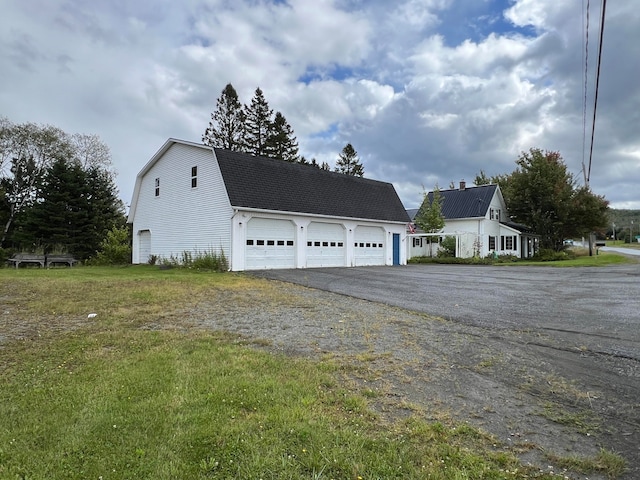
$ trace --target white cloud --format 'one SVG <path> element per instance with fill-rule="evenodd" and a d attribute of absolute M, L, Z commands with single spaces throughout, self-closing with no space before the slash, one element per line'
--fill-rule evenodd
<path fill-rule="evenodd" d="M 169 136 L 199 141 L 222 88 L 231 81 L 245 104 L 259 85 L 272 108 L 282 111 L 296 131 L 303 155 L 333 164 L 344 143 L 351 142 L 364 160 L 366 176 L 394 182 L 407 207 L 420 201 L 422 188 L 472 178 L 481 168 L 489 174 L 510 172 L 520 151 L 535 147 L 560 151 L 571 170 L 581 179 L 584 43 L 580 2 L 558 2 L 554 0 L 516 0 L 504 12 L 495 10 L 493 2 L 345 0 L 236 1 L 212 0 L 109 2 L 70 0 L 63 2 L 9 0 L 4 4 L 0 27 L 0 113 L 15 122 L 52 123 L 70 132 L 97 133 L 111 146 L 122 197 L 128 202 L 137 172 Z M 636 185 L 640 183 L 640 140 L 636 132 L 640 119 L 640 87 L 636 79 L 640 45 L 630 41 L 640 29 L 640 13 L 631 0 L 624 0 L 608 6 L 591 187 L 617 205 L 640 207 Z M 590 67 L 594 66 L 598 11 L 592 11 Z M 593 70 L 588 78 L 593 95 Z"/>

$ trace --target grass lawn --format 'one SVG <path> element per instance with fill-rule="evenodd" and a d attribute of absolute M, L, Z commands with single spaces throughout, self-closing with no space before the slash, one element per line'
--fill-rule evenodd
<path fill-rule="evenodd" d="M 235 302 L 245 301 L 243 291 L 259 292 L 250 300 L 276 303 L 288 300 L 268 282 L 233 274 L 204 273 L 178 269 L 162 271 L 157 268 L 142 266 L 123 268 L 0 269 L 0 303 L 2 318 L 0 343 L 0 478 L 36 479 L 184 479 L 494 479 L 565 478 L 525 467 L 490 437 L 466 425 L 427 422 L 416 416 L 391 424 L 381 421 L 367 406 L 371 399 L 340 384 L 338 372 L 344 367 L 333 360 L 317 362 L 270 354 L 226 333 L 191 328 L 181 320 L 186 305 L 230 291 Z M 226 306 L 220 303 L 221 316 Z"/>
<path fill-rule="evenodd" d="M 590 256 L 587 254 L 583 254 L 571 259 L 552 261 L 547 261 L 543 262 L 537 261 L 521 261 L 504 264 L 507 265 L 516 265 L 520 266 L 531 265 L 539 266 L 562 267 L 592 267 L 632 263 L 638 261 L 618 253 L 599 251 L 597 255 Z"/>

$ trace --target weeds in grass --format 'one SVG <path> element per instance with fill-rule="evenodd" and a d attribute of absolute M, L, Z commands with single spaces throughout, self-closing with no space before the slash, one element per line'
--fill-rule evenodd
<path fill-rule="evenodd" d="M 159 270 L 148 265 L 140 267 L 2 271 L 0 275 L 6 319 L 20 314 L 40 320 L 38 332 L 31 340 L 6 342 L 0 350 L 0 478 L 279 478 L 492 479 L 557 478 L 550 474 L 522 466 L 511 452 L 494 447 L 494 441 L 467 425 L 426 421 L 420 407 L 406 403 L 408 419 L 385 424 L 368 408 L 375 391 L 346 388 L 339 377 L 351 367 L 335 354 L 317 362 L 276 355 L 256 349 L 234 335 L 185 327 L 184 320 L 172 327 L 172 319 L 181 317 L 186 308 L 204 299 L 237 302 L 263 301 L 267 307 L 274 288 L 269 283 L 233 274 L 202 274 L 184 269 Z M 60 328 L 66 322 L 73 324 L 81 320 L 76 329 Z M 96 317 L 88 321 L 86 312 L 98 312 Z"/>
<path fill-rule="evenodd" d="M 600 473 L 605 475 L 610 479 L 615 479 L 622 475 L 626 469 L 626 461 L 620 455 L 602 448 L 594 458 L 584 458 L 572 456 L 568 457 L 561 457 L 554 455 L 547 455 L 548 459 L 560 467 L 585 474 Z"/>

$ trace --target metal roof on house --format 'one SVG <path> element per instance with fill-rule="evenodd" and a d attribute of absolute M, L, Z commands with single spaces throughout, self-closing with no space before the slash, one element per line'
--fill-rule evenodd
<path fill-rule="evenodd" d="M 409 218 L 392 184 L 384 182 L 327 171 L 312 166 L 214 148 L 230 201 L 231 206 L 267 210 L 292 212 L 328 216 L 377 220 L 407 223 Z"/>
<path fill-rule="evenodd" d="M 492 199 L 497 189 L 497 184 L 487 185 L 469 187 L 459 189 L 441 190 L 440 193 L 442 200 L 442 214 L 445 219 L 454 219 L 484 217 L 486 214 Z M 429 202 L 433 202 L 433 192 L 428 192 Z"/>

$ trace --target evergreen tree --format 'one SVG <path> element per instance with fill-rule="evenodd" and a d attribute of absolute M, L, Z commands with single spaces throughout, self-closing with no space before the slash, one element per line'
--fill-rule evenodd
<path fill-rule="evenodd" d="M 249 106 L 245 105 L 244 109 L 245 117 L 245 127 L 244 146 L 246 151 L 254 155 L 263 156 L 268 155 L 268 148 L 267 143 L 273 131 L 273 124 L 272 120 L 273 112 L 270 108 L 261 90 L 258 86 Z"/>
<path fill-rule="evenodd" d="M 31 123 L 13 125 L 5 119 L 0 122 L 0 160 L 5 163 L 0 171 L 4 200 L 0 205 L 4 209 L 0 216 L 4 219 L 2 233 L 0 239 L 0 247 L 4 246 L 9 236 L 14 222 L 22 211 L 30 207 L 36 198 L 37 189 L 48 167 L 57 158 L 65 158 L 71 156 L 72 150 L 66 133 L 56 127 L 48 126 L 41 126 Z M 9 165 L 8 171 L 5 164 Z"/>
<path fill-rule="evenodd" d="M 276 112 L 274 120 L 272 124 L 271 132 L 267 141 L 266 150 L 266 155 L 270 157 L 287 161 L 293 163 L 299 161 L 298 150 L 298 145 L 291 126 L 281 112 Z"/>
<path fill-rule="evenodd" d="M 85 228 L 89 218 L 87 206 L 87 192 L 84 172 L 79 164 L 60 159 L 56 159 L 52 165 L 48 168 L 38 192 L 38 199 L 30 209 L 19 220 L 19 228 L 14 237 L 26 249 L 41 247 L 48 253 L 65 250 L 81 257 L 87 240 Z"/>
<path fill-rule="evenodd" d="M 226 85 L 216 103 L 216 111 L 211 114 L 211 120 L 202 138 L 203 143 L 210 146 L 235 151 L 243 151 L 244 144 L 245 113 L 238 97 L 238 95 L 231 83 Z"/>
<path fill-rule="evenodd" d="M 48 168 L 39 190 L 36 202 L 18 220 L 13 238 L 23 249 L 30 250 L 40 247 L 47 253 L 65 251 L 83 260 L 95 254 L 106 235 L 115 226 L 123 226 L 125 222 L 123 203 L 117 197 L 117 193 L 111 174 L 107 171 L 95 166 L 85 171 L 78 162 L 58 159 Z"/>
<path fill-rule="evenodd" d="M 336 163 L 336 167 L 335 171 L 343 174 L 362 177 L 364 173 L 364 168 L 359 159 L 357 153 L 351 144 L 349 142 L 343 149 L 339 156 L 339 158 Z"/>

